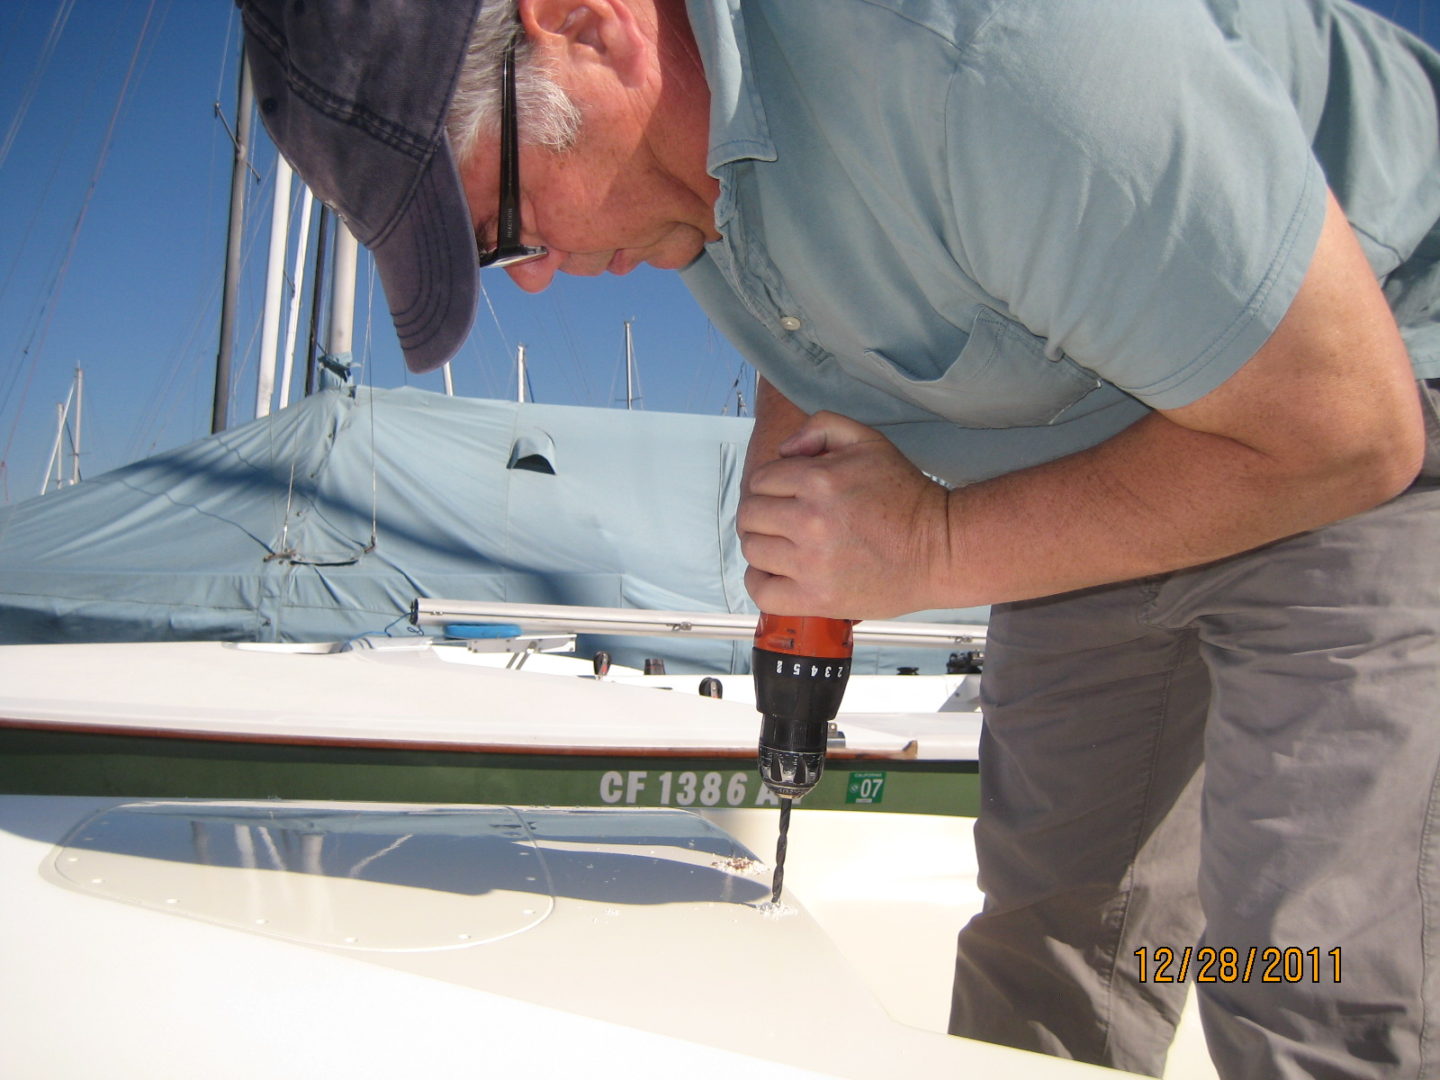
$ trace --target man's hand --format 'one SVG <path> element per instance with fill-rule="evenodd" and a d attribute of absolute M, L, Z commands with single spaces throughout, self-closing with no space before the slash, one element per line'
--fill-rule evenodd
<path fill-rule="evenodd" d="M 928 607 L 935 576 L 950 573 L 946 489 L 924 476 L 879 432 L 836 414 L 821 411 L 776 447 L 779 458 L 753 468 L 736 519 L 747 561 L 746 586 L 758 606 L 765 612 L 851 618 L 882 618 Z"/>

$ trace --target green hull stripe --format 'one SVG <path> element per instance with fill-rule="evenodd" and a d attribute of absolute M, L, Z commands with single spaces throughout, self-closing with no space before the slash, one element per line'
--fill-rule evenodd
<path fill-rule="evenodd" d="M 635 805 L 691 808 L 777 806 L 750 765 L 726 759 L 641 756 L 574 756 L 307 745 L 298 746 L 0 728 L 0 792 L 16 795 L 94 795 L 130 798 L 270 798 L 433 803 L 586 806 Z M 975 816 L 979 809 L 978 768 L 975 762 L 911 761 L 832 761 L 818 787 L 804 799 L 805 808 Z M 860 791 L 883 791 L 882 799 L 856 799 Z"/>

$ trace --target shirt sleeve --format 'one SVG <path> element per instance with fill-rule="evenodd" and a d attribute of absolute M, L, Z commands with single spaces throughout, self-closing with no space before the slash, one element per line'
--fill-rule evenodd
<path fill-rule="evenodd" d="M 962 51 L 946 100 L 946 157 L 957 224 L 957 256 L 968 273 L 1032 332 L 1045 339 L 1047 356 L 1068 357 L 1155 409 L 1187 405 L 1221 384 L 1261 348 L 1287 310 L 1309 265 L 1323 219 L 1325 184 L 1301 123 L 1282 83 L 1255 52 L 1201 0 L 1011 0 L 998 8 Z"/>

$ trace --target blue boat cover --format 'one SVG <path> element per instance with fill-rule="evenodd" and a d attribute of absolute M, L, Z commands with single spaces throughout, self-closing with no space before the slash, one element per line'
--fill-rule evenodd
<path fill-rule="evenodd" d="M 405 634 L 403 619 L 415 597 L 718 612 L 751 611 L 733 518 L 750 419 L 453 398 L 412 389 L 324 391 L 278 413 L 0 511 L 0 643 L 181 640 L 320 641 L 385 631 Z M 586 636 L 581 649 L 605 648 L 621 664 L 662 656 L 671 671 L 747 671 L 749 643 Z M 914 650 L 874 650 L 874 657 L 857 657 L 857 671 L 914 662 Z M 956 621 L 977 621 L 978 612 L 949 613 Z"/>

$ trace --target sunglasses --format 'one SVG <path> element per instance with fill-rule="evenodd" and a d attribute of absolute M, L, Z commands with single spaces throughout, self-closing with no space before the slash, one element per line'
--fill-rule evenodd
<path fill-rule="evenodd" d="M 516 45 L 513 39 L 505 50 L 502 66 L 500 164 L 500 190 L 496 247 L 479 253 L 478 264 L 480 268 L 509 266 L 543 257 L 548 254 L 548 248 L 527 246 L 521 242 L 521 223 L 519 207 L 519 152 L 514 54 Z"/>

